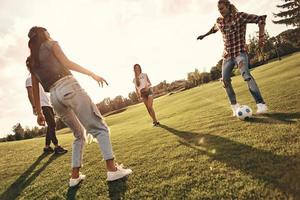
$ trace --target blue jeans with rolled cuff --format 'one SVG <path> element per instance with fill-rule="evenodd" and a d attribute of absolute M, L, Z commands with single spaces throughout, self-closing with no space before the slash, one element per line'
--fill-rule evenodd
<path fill-rule="evenodd" d="M 242 52 L 238 56 L 233 58 L 232 57 L 223 60 L 222 71 L 222 77 L 223 85 L 225 89 L 231 105 L 235 105 L 237 103 L 236 96 L 236 95 L 232 86 L 231 79 L 231 74 L 233 69 L 235 65 L 237 65 L 244 80 L 247 82 L 249 90 L 254 99 L 256 103 L 256 104 L 261 103 L 265 103 L 259 89 L 255 80 L 251 74 L 249 69 L 248 56 L 246 53 Z"/>
<path fill-rule="evenodd" d="M 64 122 L 73 132 L 75 139 L 73 143 L 72 154 L 72 167 L 82 167 L 83 149 L 85 142 L 85 130 L 93 135 L 97 140 L 104 159 L 105 160 L 115 159 L 114 158 L 112 147 L 110 139 L 109 129 L 104 120 L 101 114 L 96 106 L 92 101 L 85 91 L 81 87 L 75 78 L 68 76 L 61 79 L 54 84 L 54 86 L 51 86 L 50 93 L 51 101 L 54 109 Z"/>

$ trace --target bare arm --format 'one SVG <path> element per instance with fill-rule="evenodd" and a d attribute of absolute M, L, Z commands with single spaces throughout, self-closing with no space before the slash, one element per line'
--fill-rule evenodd
<path fill-rule="evenodd" d="M 32 86 L 28 86 L 27 88 L 26 86 L 28 98 L 33 108 L 35 107 L 33 93 Z"/>
<path fill-rule="evenodd" d="M 45 124 L 45 118 L 42 112 L 40 102 L 39 86 L 39 82 L 33 73 L 31 77 L 32 79 L 32 86 L 33 96 L 35 108 L 36 111 L 38 116 L 37 117 L 37 121 L 39 125 L 44 126 Z"/>
<path fill-rule="evenodd" d="M 80 73 L 85 74 L 92 77 L 95 80 L 103 87 L 103 82 L 107 84 L 108 86 L 108 84 L 105 79 L 95 74 L 89 70 L 83 67 L 68 59 L 60 47 L 56 42 L 53 46 L 53 50 L 54 54 L 59 61 L 65 66 L 69 69 L 75 71 L 79 72 Z"/>
<path fill-rule="evenodd" d="M 198 36 L 197 40 L 201 40 L 205 38 L 207 36 L 215 33 L 219 30 L 216 24 L 206 33 L 206 34 Z"/>
<path fill-rule="evenodd" d="M 33 112 L 36 116 L 37 115 L 34 102 L 34 99 L 32 86 L 28 86 L 27 88 L 26 86 L 28 98 L 32 106 Z"/>

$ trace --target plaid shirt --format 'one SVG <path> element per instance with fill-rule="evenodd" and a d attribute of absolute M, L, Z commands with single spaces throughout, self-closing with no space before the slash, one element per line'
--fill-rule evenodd
<path fill-rule="evenodd" d="M 224 46 L 224 51 L 223 56 L 224 58 L 237 57 L 240 53 L 241 52 L 247 52 L 246 47 L 246 41 L 245 37 L 246 33 L 246 27 L 247 23 L 252 23 L 265 24 L 266 16 L 267 15 L 259 16 L 245 13 L 241 12 L 238 12 L 230 16 L 229 20 L 225 22 L 224 18 L 220 17 L 217 20 L 216 24 L 212 27 L 211 32 L 214 33 L 220 30 L 223 36 Z"/>

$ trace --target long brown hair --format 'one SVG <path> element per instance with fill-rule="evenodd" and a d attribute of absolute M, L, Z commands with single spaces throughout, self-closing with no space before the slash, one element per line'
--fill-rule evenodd
<path fill-rule="evenodd" d="M 227 7 L 229 7 L 229 9 L 230 15 L 235 14 L 239 11 L 238 10 L 235 6 L 236 5 L 234 5 L 228 0 L 219 0 L 218 2 L 218 6 L 219 4 L 223 4 Z"/>
<path fill-rule="evenodd" d="M 135 80 L 137 86 L 140 86 L 140 82 L 139 77 L 140 74 L 137 74 L 137 67 L 139 70 L 141 74 L 142 72 L 142 70 L 140 65 L 139 64 L 135 64 L 134 66 Z"/>
<path fill-rule="evenodd" d="M 48 39 L 45 33 L 48 30 L 44 29 L 46 28 L 40 27 L 35 26 L 31 28 L 28 34 L 28 36 L 30 39 L 28 43 L 28 46 L 30 50 L 30 61 L 28 66 L 30 70 L 31 72 L 32 70 L 33 69 L 39 67 L 40 63 L 39 62 L 39 51 L 41 44 L 48 40 Z"/>

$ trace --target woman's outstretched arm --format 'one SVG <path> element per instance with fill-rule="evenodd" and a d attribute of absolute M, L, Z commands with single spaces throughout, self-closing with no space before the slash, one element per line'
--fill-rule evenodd
<path fill-rule="evenodd" d="M 59 43 L 54 43 L 53 46 L 53 52 L 57 59 L 65 66 L 69 69 L 75 71 L 79 72 L 80 73 L 85 74 L 92 77 L 95 80 L 103 87 L 103 83 L 107 83 L 105 84 L 108 85 L 107 81 L 103 78 L 102 77 L 95 74 L 89 70 L 68 59 L 58 44 Z"/>

